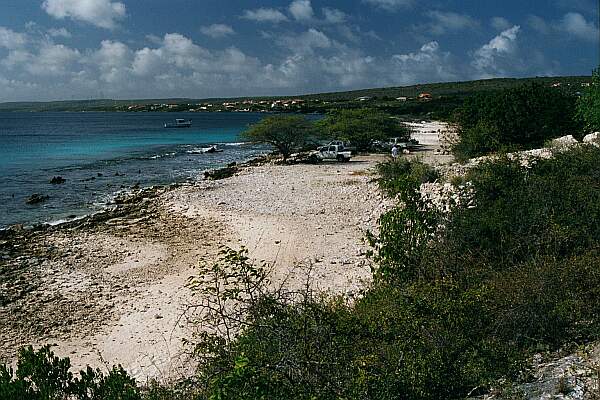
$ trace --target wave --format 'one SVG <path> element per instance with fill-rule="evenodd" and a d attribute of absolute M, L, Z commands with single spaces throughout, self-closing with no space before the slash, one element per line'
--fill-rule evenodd
<path fill-rule="evenodd" d="M 249 142 L 220 142 L 222 143 L 217 143 L 218 145 L 227 146 L 241 146 L 246 145 L 251 143 Z"/>
<path fill-rule="evenodd" d="M 77 216 L 73 218 L 60 219 L 51 221 L 50 222 L 46 222 L 45 225 L 52 226 L 57 226 L 62 224 L 76 221 L 81 220 L 93 214 L 86 214 L 81 216 Z"/>
<path fill-rule="evenodd" d="M 172 157 L 176 155 L 178 153 L 174 152 L 169 152 L 169 153 L 153 155 L 154 156 L 147 157 L 147 159 L 153 159 L 151 160 L 158 159 L 165 157 Z"/>

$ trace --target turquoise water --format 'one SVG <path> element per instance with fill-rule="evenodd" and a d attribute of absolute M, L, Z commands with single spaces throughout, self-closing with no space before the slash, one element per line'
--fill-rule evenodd
<path fill-rule="evenodd" d="M 0 113 L 0 228 L 19 223 L 28 225 L 55 221 L 82 215 L 99 210 L 118 192 L 128 190 L 134 185 L 147 186 L 197 180 L 203 170 L 220 166 L 233 161 L 243 161 L 268 150 L 263 146 L 239 143 L 239 134 L 251 124 L 261 120 L 265 114 L 241 113 Z M 164 124 L 176 118 L 193 119 L 193 127 L 184 129 L 164 129 Z M 36 205 L 26 205 L 26 199 L 34 193 L 50 196 L 49 201 Z M 217 144 L 224 152 L 212 154 L 201 154 L 198 149 L 209 144 Z M 52 185 L 49 181 L 55 176 L 66 178 L 66 184 Z"/>

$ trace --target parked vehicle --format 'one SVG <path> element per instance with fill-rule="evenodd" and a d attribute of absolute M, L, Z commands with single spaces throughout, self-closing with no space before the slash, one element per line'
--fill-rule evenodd
<path fill-rule="evenodd" d="M 327 144 L 326 146 L 330 146 L 335 145 L 340 146 L 342 147 L 344 151 L 350 151 L 353 155 L 356 154 L 356 147 L 352 146 L 351 145 L 350 143 L 337 140 L 336 141 L 332 141 Z"/>
<path fill-rule="evenodd" d="M 350 161 L 352 156 L 351 152 L 340 145 L 329 145 L 321 147 L 316 151 L 315 151 L 310 154 L 310 158 L 314 161 L 318 162 L 326 160 L 336 160 L 340 162 L 345 162 Z"/>
<path fill-rule="evenodd" d="M 404 150 L 404 149 L 409 150 L 417 150 L 423 147 L 423 145 L 419 143 L 417 139 L 412 139 L 406 140 L 398 138 L 393 138 L 386 142 L 378 141 L 373 144 L 374 147 L 381 150 L 387 151 L 391 150 L 394 145 L 398 147 L 399 149 Z"/>

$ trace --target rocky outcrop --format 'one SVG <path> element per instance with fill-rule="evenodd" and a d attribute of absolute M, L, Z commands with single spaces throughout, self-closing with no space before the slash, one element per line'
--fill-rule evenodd
<path fill-rule="evenodd" d="M 586 135 L 583 139 L 584 144 L 585 143 L 600 144 L 600 132 L 597 132 Z"/>
<path fill-rule="evenodd" d="M 551 147 L 556 148 L 561 148 L 570 147 L 579 143 L 572 135 L 567 135 L 562 137 L 554 139 L 551 142 Z"/>
<path fill-rule="evenodd" d="M 204 174 L 205 179 L 216 180 L 225 179 L 230 177 L 234 175 L 239 169 L 235 166 L 229 166 L 223 168 L 205 171 Z"/>
<path fill-rule="evenodd" d="M 49 196 L 45 195 L 40 195 L 42 194 L 34 193 L 36 194 L 32 194 L 26 201 L 27 204 L 33 205 L 41 203 L 47 201 L 49 198 Z"/>
<path fill-rule="evenodd" d="M 557 353 L 553 354 L 537 354 L 532 357 L 528 370 L 529 379 L 525 382 L 517 383 L 501 389 L 494 390 L 489 394 L 478 399 L 485 400 L 525 399 L 529 400 L 548 399 L 581 400 L 594 400 L 600 398 L 600 343 L 592 343 L 571 354 L 567 355 Z"/>
<path fill-rule="evenodd" d="M 62 184 L 66 182 L 66 179 L 60 176 L 54 176 L 50 181 L 51 184 Z"/>

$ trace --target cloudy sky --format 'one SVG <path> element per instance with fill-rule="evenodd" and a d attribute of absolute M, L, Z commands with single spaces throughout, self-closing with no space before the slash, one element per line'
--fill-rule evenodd
<path fill-rule="evenodd" d="M 107 98 L 209 97 L 292 94 L 484 78 L 559 75 L 589 75 L 598 62 L 597 0 L 205 0 L 0 0 L 0 101 Z"/>

